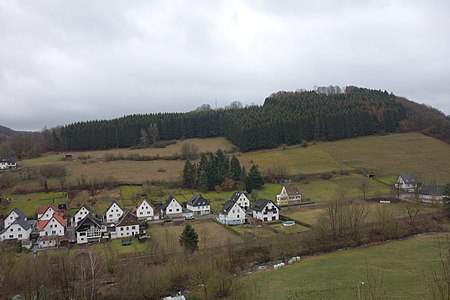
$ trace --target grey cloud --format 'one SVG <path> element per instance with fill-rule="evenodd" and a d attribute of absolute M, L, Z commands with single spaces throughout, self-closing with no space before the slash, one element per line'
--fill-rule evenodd
<path fill-rule="evenodd" d="M 450 47 L 448 41 L 450 22 L 446 14 L 450 8 L 448 1 L 301 1 L 130 1 L 14 1 L 0 0 L 0 105 L 13 106 L 17 109 L 0 111 L 0 124 L 17 129 L 39 129 L 82 120 L 112 118 L 132 113 L 148 113 L 164 111 L 189 111 L 204 103 L 225 106 L 235 99 L 245 103 L 261 103 L 270 93 L 280 90 L 310 89 L 315 85 L 356 85 L 386 90 L 435 107 L 450 115 L 450 65 L 449 61 Z"/>

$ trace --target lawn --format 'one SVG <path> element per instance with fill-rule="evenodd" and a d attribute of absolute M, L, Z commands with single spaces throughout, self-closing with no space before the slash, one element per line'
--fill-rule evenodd
<path fill-rule="evenodd" d="M 148 239 L 143 242 L 138 241 L 137 237 L 131 237 L 131 245 L 122 246 L 122 239 L 114 239 L 106 243 L 95 243 L 88 246 L 98 251 L 99 254 L 110 253 L 111 250 L 117 255 L 124 254 L 128 254 L 140 252 L 151 252 L 151 243 L 149 239 Z M 124 239 L 127 240 L 129 239 Z"/>
<path fill-rule="evenodd" d="M 296 224 L 292 226 L 283 226 L 283 224 L 282 223 L 279 223 L 275 224 L 269 225 L 271 228 L 280 233 L 289 234 L 293 234 L 303 232 L 310 230 L 310 228 L 303 226 L 299 224 Z"/>
<path fill-rule="evenodd" d="M 5 198 L 10 198 L 11 200 L 8 204 L 4 206 L 0 206 L 0 214 L 9 214 L 12 209 L 17 208 L 23 211 L 24 214 L 30 217 L 34 217 L 36 209 L 39 206 L 49 205 L 52 204 L 56 205 L 63 203 L 67 203 L 67 200 L 63 192 L 51 192 L 47 193 L 35 193 L 31 194 L 11 195 L 1 195 Z"/>
<path fill-rule="evenodd" d="M 130 185 L 121 185 L 120 187 L 120 191 L 122 199 L 137 199 L 136 195 L 139 195 L 144 193 L 143 188 L 142 186 Z"/>
<path fill-rule="evenodd" d="M 199 247 L 200 249 L 204 248 L 224 246 L 228 244 L 240 241 L 240 238 L 213 221 L 189 221 L 189 222 L 198 234 L 199 238 Z M 151 241 L 156 244 L 156 247 L 168 252 L 181 251 L 182 249 L 179 243 L 179 238 L 187 222 L 181 225 L 166 224 L 164 225 L 151 225 L 147 231 L 151 237 Z"/>
<path fill-rule="evenodd" d="M 378 281 L 379 292 L 387 292 L 383 299 L 389 298 L 396 299 L 429 299 L 430 295 L 428 290 L 426 281 L 433 270 L 438 270 L 440 265 L 439 256 L 439 243 L 445 241 L 445 234 L 429 234 L 401 241 L 393 241 L 377 246 L 366 248 L 359 248 L 312 257 L 303 258 L 300 262 L 280 270 L 259 272 L 242 278 L 244 286 L 251 287 L 254 298 L 250 297 L 249 299 L 355 299 L 359 282 L 366 283 L 360 286 L 362 298 L 365 299 L 369 292 L 369 286 Z"/>
<path fill-rule="evenodd" d="M 265 238 L 277 235 L 278 233 L 272 228 L 268 225 L 260 226 L 255 226 L 243 225 L 241 226 L 233 226 L 232 229 L 237 232 L 242 236 L 246 238 Z"/>
<path fill-rule="evenodd" d="M 321 208 L 317 209 L 307 208 L 297 207 L 299 208 L 289 208 L 288 210 L 284 210 L 280 213 L 286 216 L 302 222 L 310 225 L 314 225 L 315 222 L 320 215 L 326 212 L 326 208 Z"/>

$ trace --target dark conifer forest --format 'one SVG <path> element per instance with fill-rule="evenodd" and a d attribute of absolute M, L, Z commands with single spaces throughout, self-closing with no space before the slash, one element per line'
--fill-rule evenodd
<path fill-rule="evenodd" d="M 202 138 L 224 136 L 245 152 L 259 149 L 272 148 L 282 144 L 294 144 L 304 141 L 330 141 L 359 136 L 397 131 L 401 120 L 407 118 L 403 106 L 395 101 L 395 95 L 380 91 L 354 87 L 347 87 L 344 93 L 337 93 L 328 95 L 315 92 L 277 92 L 266 98 L 263 106 L 252 106 L 243 108 L 207 110 L 177 113 L 139 114 L 126 116 L 111 120 L 101 120 L 73 123 L 60 128 L 51 135 L 50 148 L 54 150 L 91 150 L 130 147 L 141 145 L 143 135 L 147 136 L 149 141 L 154 142 L 185 138 Z"/>

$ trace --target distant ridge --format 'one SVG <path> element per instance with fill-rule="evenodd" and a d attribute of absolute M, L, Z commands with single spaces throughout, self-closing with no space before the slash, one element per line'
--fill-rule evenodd
<path fill-rule="evenodd" d="M 5 141 L 10 137 L 14 136 L 16 134 L 20 132 L 18 132 L 13 130 L 7 127 L 0 125 L 0 143 L 4 142 Z"/>

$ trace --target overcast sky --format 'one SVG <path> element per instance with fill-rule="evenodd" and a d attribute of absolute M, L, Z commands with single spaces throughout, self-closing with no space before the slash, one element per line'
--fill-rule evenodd
<path fill-rule="evenodd" d="M 82 120 L 107 119 L 138 113 L 189 111 L 203 104 L 224 106 L 236 100 L 246 104 L 262 104 L 265 97 L 279 90 L 311 89 L 315 86 L 352 85 L 384 90 L 439 109 L 450 115 L 450 1 L 413 1 L 286 1 L 232 1 L 192 0 L 167 1 L 115 1 L 75 0 L 43 1 L 0 0 L 0 124 L 19 130 L 37 130 Z"/>

